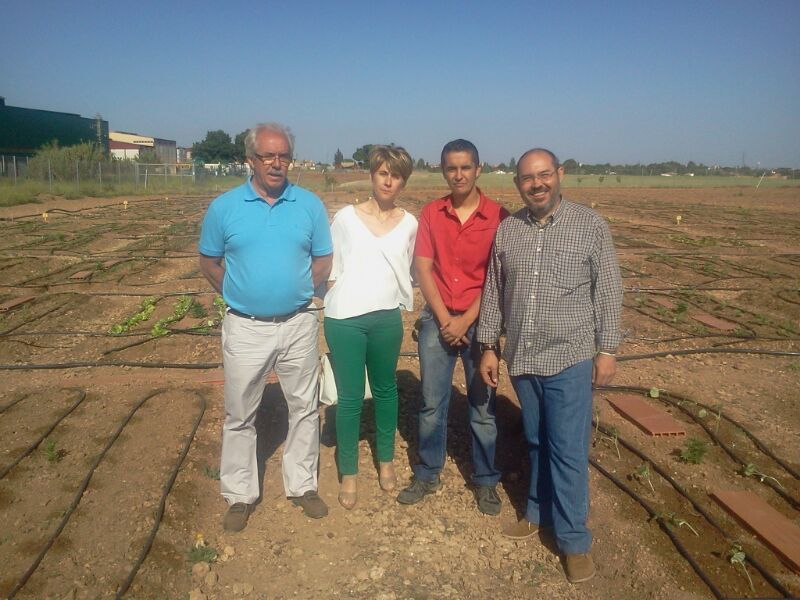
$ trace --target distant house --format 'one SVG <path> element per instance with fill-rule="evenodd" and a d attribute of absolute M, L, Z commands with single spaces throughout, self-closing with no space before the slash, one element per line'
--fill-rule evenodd
<path fill-rule="evenodd" d="M 123 160 L 134 160 L 138 159 L 140 150 L 141 150 L 142 146 L 132 143 L 110 140 L 109 143 L 110 151 L 112 158 Z"/>
<path fill-rule="evenodd" d="M 158 158 L 159 162 L 167 164 L 175 164 L 177 161 L 177 146 L 175 141 L 152 137 L 140 134 L 120 131 L 112 131 L 108 133 L 110 141 L 121 142 L 138 146 L 142 150 L 150 150 L 154 152 Z"/>
<path fill-rule="evenodd" d="M 352 170 L 357 169 L 361 166 L 359 162 L 354 160 L 342 160 L 340 164 L 336 167 L 343 170 Z"/>

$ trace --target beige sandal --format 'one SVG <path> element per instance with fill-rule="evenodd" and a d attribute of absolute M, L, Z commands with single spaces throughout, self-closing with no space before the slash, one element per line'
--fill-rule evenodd
<path fill-rule="evenodd" d="M 348 510 L 352 510 L 355 506 L 357 502 L 357 475 L 348 475 L 346 476 L 342 476 L 342 479 L 338 496 L 338 500 L 342 507 Z M 353 490 L 344 490 L 346 483 L 352 483 Z"/>
<path fill-rule="evenodd" d="M 381 489 L 387 492 L 391 492 L 395 490 L 397 483 L 397 478 L 393 462 L 381 462 L 379 465 L 379 484 Z"/>

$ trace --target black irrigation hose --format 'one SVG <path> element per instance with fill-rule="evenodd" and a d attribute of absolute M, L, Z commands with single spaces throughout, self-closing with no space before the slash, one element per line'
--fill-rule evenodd
<path fill-rule="evenodd" d="M 711 591 L 714 596 L 719 600 L 725 600 L 725 597 L 719 589 L 711 580 L 699 564 L 694 559 L 683 544 L 674 533 L 657 513 L 643 498 L 638 495 L 619 479 L 606 470 L 596 461 L 590 458 L 589 461 L 591 465 L 644 508 L 651 518 L 656 520 L 662 530 L 670 539 L 677 550 L 690 565 Z"/>
<path fill-rule="evenodd" d="M 7 404 L 0 407 L 0 414 L 3 414 L 7 410 L 11 408 L 29 396 L 30 395 L 26 393 L 17 398 L 13 400 Z"/>
<path fill-rule="evenodd" d="M 46 541 L 44 546 L 30 567 L 9 593 L 8 600 L 12 599 L 24 586 L 38 567 L 53 544 L 64 528 L 77 507 L 90 482 L 93 475 L 105 455 L 118 438 L 131 419 L 141 406 L 151 398 L 164 392 L 164 390 L 159 389 L 148 394 L 134 406 L 109 440 L 101 452 L 97 455 L 68 508 L 64 513 L 59 525 Z"/>
<path fill-rule="evenodd" d="M 739 349 L 731 348 L 724 349 L 711 347 L 704 348 L 664 351 L 649 353 L 626 355 L 617 355 L 617 362 L 622 362 L 662 357 L 697 354 L 706 354 L 729 353 L 767 355 L 774 356 L 800 356 L 800 352 L 790 351 L 779 351 L 763 349 L 755 349 L 743 348 Z"/>
<path fill-rule="evenodd" d="M 149 553 L 158 531 L 165 511 L 166 500 L 177 477 L 180 468 L 187 455 L 192 442 L 206 410 L 206 399 L 201 393 L 194 391 L 200 402 L 200 409 L 189 435 L 174 466 L 169 478 L 163 488 L 158 510 L 155 516 L 155 520 L 147 539 L 137 559 L 127 577 L 116 592 L 116 598 L 121 598 L 128 590 L 140 568 Z"/>
<path fill-rule="evenodd" d="M 70 414 L 83 402 L 86 397 L 86 392 L 83 390 L 79 390 L 79 397 L 61 416 L 52 423 L 48 429 L 15 460 L 10 464 L 0 471 L 0 479 L 2 479 L 16 466 L 26 457 L 32 453 L 63 420 Z M 12 405 L 17 403 L 15 401 Z"/>
<path fill-rule="evenodd" d="M 690 403 L 705 409 L 711 413 L 718 413 L 724 419 L 743 432 L 760 451 L 768 456 L 796 479 L 800 479 L 800 474 L 787 463 L 770 450 L 761 440 L 740 423 L 720 410 L 702 403 L 671 392 L 661 392 L 658 398 L 680 409 L 705 430 L 712 439 L 719 445 L 737 462 L 745 467 L 746 463 L 733 454 L 725 444 L 719 440 L 718 436 L 707 427 L 703 421 L 698 418 L 682 405 L 685 403 Z M 594 388 L 603 391 L 626 391 L 647 394 L 650 390 L 634 386 L 599 386 Z M 792 503 L 798 503 L 793 499 L 786 499 Z M 773 489 L 777 490 L 773 483 Z"/>
<path fill-rule="evenodd" d="M 686 499 L 699 514 L 724 537 L 726 541 L 732 543 L 736 540 L 728 534 L 716 520 L 676 481 L 650 457 L 617 434 L 615 440 L 627 450 L 652 466 L 653 470 L 670 484 L 676 492 Z M 755 559 L 748 553 L 745 558 L 773 588 L 777 590 L 787 598 L 791 597 L 790 592 L 780 584 L 780 582 Z M 593 420 L 597 429 L 607 436 L 612 437 L 612 433 L 604 427 Z"/>
<path fill-rule="evenodd" d="M 49 370 L 92 367 L 128 367 L 151 368 L 182 369 L 190 369 L 197 370 L 214 369 L 222 367 L 222 363 L 172 363 L 150 362 L 114 361 L 78 361 L 80 362 L 62 363 L 54 363 L 34 365 L 0 365 L 0 370 Z"/>

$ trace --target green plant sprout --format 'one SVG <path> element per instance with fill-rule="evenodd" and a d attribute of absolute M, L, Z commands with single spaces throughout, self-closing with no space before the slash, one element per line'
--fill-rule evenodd
<path fill-rule="evenodd" d="M 204 475 L 211 479 L 216 480 L 220 480 L 220 470 L 216 468 L 206 465 L 203 470 Z"/>
<path fill-rule="evenodd" d="M 672 512 L 667 515 L 668 517 L 669 523 L 680 528 L 684 526 L 688 527 L 695 535 L 695 536 L 699 537 L 698 533 L 689 522 L 684 519 L 677 517 L 676 513 Z"/>
<path fill-rule="evenodd" d="M 656 387 L 654 387 L 649 390 L 649 397 L 657 399 L 660 395 L 660 389 Z"/>
<path fill-rule="evenodd" d="M 218 555 L 217 550 L 211 546 L 201 545 L 194 545 L 188 551 L 188 560 L 192 563 L 205 562 L 210 563 L 215 561 Z"/>
<path fill-rule="evenodd" d="M 109 331 L 109 335 L 119 335 L 128 331 L 134 326 L 143 321 L 149 319 L 155 309 L 155 305 L 158 300 L 154 297 L 149 297 L 142 300 L 138 312 L 129 317 L 124 321 L 111 327 Z"/>
<path fill-rule="evenodd" d="M 728 551 L 727 557 L 731 565 L 739 565 L 745 574 L 752 592 L 755 592 L 754 585 L 752 580 L 746 567 L 746 555 L 740 543 L 738 542 L 734 542 Z"/>
<path fill-rule="evenodd" d="M 713 406 L 711 414 L 713 414 L 716 420 L 714 428 L 715 434 L 719 432 L 719 427 L 721 420 L 721 406 Z M 702 407 L 698 412 L 698 417 L 704 419 L 709 415 L 709 411 Z"/>
<path fill-rule="evenodd" d="M 173 314 L 158 320 L 153 326 L 150 333 L 152 337 L 161 337 L 170 333 L 170 331 L 167 327 L 169 324 L 180 320 L 188 313 L 193 301 L 191 297 L 185 296 L 181 296 L 176 303 L 174 307 Z"/>
<path fill-rule="evenodd" d="M 66 451 L 62 449 L 58 449 L 55 440 L 50 439 L 45 442 L 43 448 L 43 452 L 48 462 L 54 464 L 61 461 L 62 458 L 66 455 Z"/>
<path fill-rule="evenodd" d="M 701 464 L 705 455 L 707 452 L 709 447 L 708 443 L 701 439 L 697 438 L 689 438 L 686 444 L 686 448 L 680 452 L 680 457 L 683 462 L 694 464 Z"/>
<path fill-rule="evenodd" d="M 752 463 L 748 463 L 741 469 L 741 474 L 746 477 L 752 477 L 757 478 L 763 483 L 765 479 L 770 479 L 774 481 L 782 490 L 785 490 L 784 486 L 774 477 L 766 475 L 759 470 L 756 465 Z"/>
<path fill-rule="evenodd" d="M 199 319 L 207 317 L 208 313 L 205 307 L 200 303 L 193 299 L 189 309 L 189 316 Z"/>
<path fill-rule="evenodd" d="M 601 439 L 612 444 L 616 452 L 619 460 L 621 457 L 618 445 L 618 431 L 616 427 L 610 427 L 609 430 L 610 435 L 603 435 Z"/>
<path fill-rule="evenodd" d="M 651 480 L 650 473 L 649 465 L 646 461 L 636 469 L 633 474 L 633 478 L 637 479 L 639 481 L 646 481 L 650 488 L 653 493 L 655 493 L 654 487 Z"/>

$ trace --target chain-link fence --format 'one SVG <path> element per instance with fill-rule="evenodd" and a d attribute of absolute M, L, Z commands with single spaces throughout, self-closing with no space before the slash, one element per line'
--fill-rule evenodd
<path fill-rule="evenodd" d="M 189 190 L 199 184 L 208 184 L 211 179 L 223 176 L 247 176 L 246 166 L 234 164 L 196 165 L 191 163 L 181 164 L 148 164 L 125 160 L 76 160 L 53 158 L 0 155 L 0 184 L 7 189 L 11 187 L 23 187 L 31 193 L 69 194 L 142 193 Z"/>

